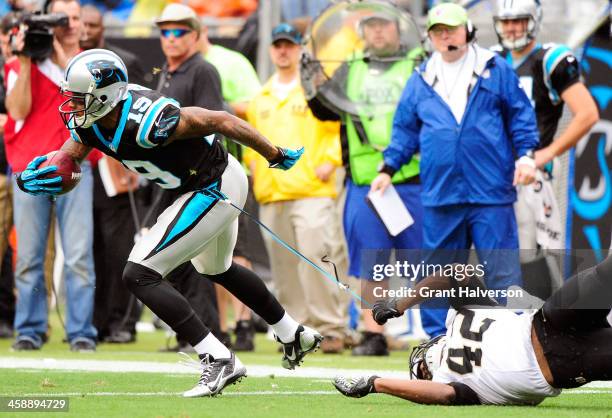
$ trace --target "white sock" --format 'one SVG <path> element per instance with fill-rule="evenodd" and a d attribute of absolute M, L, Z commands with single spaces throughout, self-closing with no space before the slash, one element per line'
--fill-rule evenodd
<path fill-rule="evenodd" d="M 228 348 L 224 345 L 210 332 L 204 339 L 194 346 L 194 348 L 198 355 L 208 354 L 212 355 L 215 359 L 226 358 L 231 358 L 231 353 Z"/>
<path fill-rule="evenodd" d="M 275 324 L 270 324 L 274 332 L 283 343 L 294 341 L 295 337 L 295 333 L 299 325 L 286 311 L 281 320 Z"/>

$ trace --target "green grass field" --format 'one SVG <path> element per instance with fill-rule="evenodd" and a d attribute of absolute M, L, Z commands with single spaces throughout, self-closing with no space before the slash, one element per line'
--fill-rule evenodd
<path fill-rule="evenodd" d="M 0 368 L 0 396 L 64 396 L 69 398 L 69 412 L 3 412 L 0 416 L 23 417 L 176 417 L 237 417 L 244 418 L 267 417 L 390 417 L 409 416 L 432 417 L 598 417 L 612 417 L 612 391 L 608 389 L 565 392 L 560 397 L 547 400 L 538 407 L 455 407 L 423 406 L 382 395 L 372 395 L 360 400 L 346 398 L 336 392 L 328 379 L 314 378 L 292 378 L 269 376 L 248 377 L 238 384 L 227 388 L 222 395 L 215 398 L 184 399 L 179 396 L 181 392 L 192 387 L 197 379 L 197 374 L 171 373 L 118 372 L 65 370 L 50 370 L 42 368 Z M 10 340 L 0 340 L 0 361 L 53 359 L 57 362 L 64 360 L 103 360 L 111 367 L 114 361 L 151 362 L 174 365 L 180 358 L 174 353 L 158 353 L 157 349 L 166 345 L 163 332 L 141 333 L 137 343 L 126 345 L 101 344 L 94 354 L 76 354 L 69 351 L 67 344 L 61 342 L 60 333 L 56 327 L 53 338 L 40 352 L 18 353 L 10 351 Z M 303 368 L 398 370 L 405 370 L 408 352 L 393 352 L 389 358 L 355 358 L 348 351 L 343 355 L 324 355 L 319 353 L 309 356 Z M 248 366 L 280 366 L 280 357 L 275 344 L 258 335 L 256 354 L 240 354 L 241 359 Z"/>

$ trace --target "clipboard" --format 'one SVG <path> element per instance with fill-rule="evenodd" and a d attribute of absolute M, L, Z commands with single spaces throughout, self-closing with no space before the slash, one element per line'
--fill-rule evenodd
<path fill-rule="evenodd" d="M 415 221 L 392 184 L 388 186 L 383 195 L 379 192 L 369 193 L 366 197 L 366 201 L 386 227 L 391 236 L 396 236 L 412 225 Z"/>

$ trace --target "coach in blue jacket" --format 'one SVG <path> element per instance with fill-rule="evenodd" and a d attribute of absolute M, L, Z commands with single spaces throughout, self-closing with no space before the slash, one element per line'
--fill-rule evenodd
<path fill-rule="evenodd" d="M 473 43 L 475 31 L 463 7 L 450 3 L 444 3 L 430 10 L 427 23 L 427 31 L 435 51 L 431 58 L 420 66 L 408 81 L 399 103 L 394 120 L 391 143 L 384 153 L 384 164 L 371 186 L 372 191 L 383 191 L 390 183 L 390 176 L 416 153 L 421 153 L 422 202 L 424 206 L 424 249 L 467 250 L 474 245 L 485 268 L 487 285 L 491 289 L 503 289 L 521 282 L 518 258 L 518 239 L 513 203 L 516 199 L 515 185 L 532 183 L 535 173 L 533 151 L 539 143 L 534 111 L 513 70 L 503 59 Z M 425 329 L 431 336 L 444 332 L 444 311 L 424 310 Z M 453 261 L 466 262 L 467 251 L 456 252 Z M 501 249 L 514 251 L 494 252 Z"/>

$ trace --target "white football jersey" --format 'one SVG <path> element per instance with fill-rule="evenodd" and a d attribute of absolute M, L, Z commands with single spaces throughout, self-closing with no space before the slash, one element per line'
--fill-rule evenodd
<path fill-rule="evenodd" d="M 550 386 L 546 381 L 538 365 L 531 340 L 532 316 L 527 314 L 518 315 L 506 309 L 476 309 L 462 308 L 458 311 L 450 308 L 447 317 L 447 342 L 442 354 L 442 363 L 433 375 L 433 381 L 444 383 L 458 382 L 466 385 L 474 391 L 482 404 L 527 404 L 534 405 L 542 402 L 544 398 L 559 395 L 561 391 Z"/>

